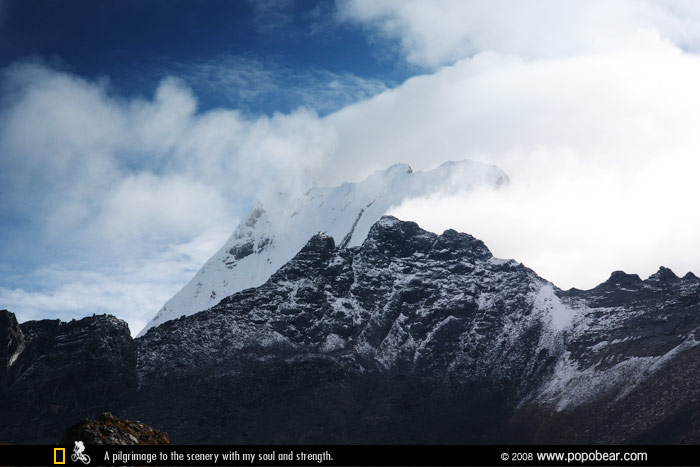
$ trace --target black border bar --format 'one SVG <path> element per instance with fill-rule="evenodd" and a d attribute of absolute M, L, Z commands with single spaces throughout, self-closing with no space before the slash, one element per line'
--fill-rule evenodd
<path fill-rule="evenodd" d="M 0 445 L 0 466 L 51 466 L 56 465 L 73 466 L 96 465 L 113 466 L 352 466 L 536 466 L 700 466 L 700 446 L 534 446 L 432 445 L 428 446 L 408 445 L 288 445 L 245 446 L 219 445 L 114 446 L 87 445 L 84 452 L 91 460 L 87 464 L 72 454 L 75 446 L 41 445 Z"/>

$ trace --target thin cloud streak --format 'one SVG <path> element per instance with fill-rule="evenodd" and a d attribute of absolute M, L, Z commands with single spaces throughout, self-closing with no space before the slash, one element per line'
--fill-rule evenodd
<path fill-rule="evenodd" d="M 317 68 L 298 69 L 288 66 L 273 58 L 260 59 L 242 55 L 223 55 L 207 61 L 175 64 L 162 72 L 174 73 L 185 81 L 198 95 L 217 97 L 220 107 L 237 108 L 251 114 L 260 113 L 260 109 L 293 110 L 300 107 L 311 108 L 322 115 L 338 110 L 348 105 L 374 96 L 387 89 L 387 84 L 378 79 L 360 77 L 351 73 L 336 73 Z"/>

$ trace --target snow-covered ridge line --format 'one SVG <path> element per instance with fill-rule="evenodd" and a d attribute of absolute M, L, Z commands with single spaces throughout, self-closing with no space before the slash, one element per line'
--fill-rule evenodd
<path fill-rule="evenodd" d="M 223 298 L 244 289 L 259 286 L 301 249 L 312 235 L 322 232 L 333 237 L 336 243 L 344 247 L 358 246 L 363 242 L 373 224 L 392 207 L 407 199 L 424 196 L 437 192 L 452 193 L 471 190 L 481 186 L 497 187 L 509 181 L 507 175 L 497 167 L 471 161 L 445 162 L 431 171 L 415 172 L 406 164 L 396 164 L 383 171 L 376 172 L 363 181 L 356 183 L 345 183 L 337 187 L 314 186 L 302 195 L 290 200 L 286 193 L 276 193 L 266 206 L 259 202 L 241 222 L 227 241 L 204 265 L 183 289 L 170 299 L 138 335 L 143 336 L 148 329 L 184 315 L 190 315 L 214 306 Z"/>

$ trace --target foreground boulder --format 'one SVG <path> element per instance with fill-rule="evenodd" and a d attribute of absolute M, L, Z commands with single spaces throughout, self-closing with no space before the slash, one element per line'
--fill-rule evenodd
<path fill-rule="evenodd" d="M 61 439 L 59 444 L 71 445 L 77 441 L 81 441 L 87 445 L 169 445 L 170 442 L 166 433 L 155 429 L 141 422 L 120 419 L 107 412 L 97 415 L 96 420 L 84 419 L 68 428 Z"/>

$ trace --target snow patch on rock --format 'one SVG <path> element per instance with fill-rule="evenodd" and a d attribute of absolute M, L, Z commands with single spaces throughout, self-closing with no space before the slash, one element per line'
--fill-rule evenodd
<path fill-rule="evenodd" d="M 606 369 L 599 369 L 595 366 L 581 368 L 569 352 L 565 352 L 557 362 L 552 376 L 541 388 L 536 398 L 541 402 L 553 405 L 557 411 L 573 408 L 612 393 L 620 388 L 625 388 L 616 395 L 617 399 L 621 399 L 630 392 L 639 384 L 661 368 L 674 357 L 683 351 L 695 346 L 700 343 L 690 336 L 680 344 L 661 356 L 637 357 L 630 357 Z"/>
<path fill-rule="evenodd" d="M 540 313 L 545 321 L 554 331 L 559 332 L 563 331 L 571 326 L 576 315 L 577 311 L 564 304 L 556 294 L 551 284 L 545 284 L 539 291 L 536 296 L 534 301 L 533 308 L 536 313 Z"/>

